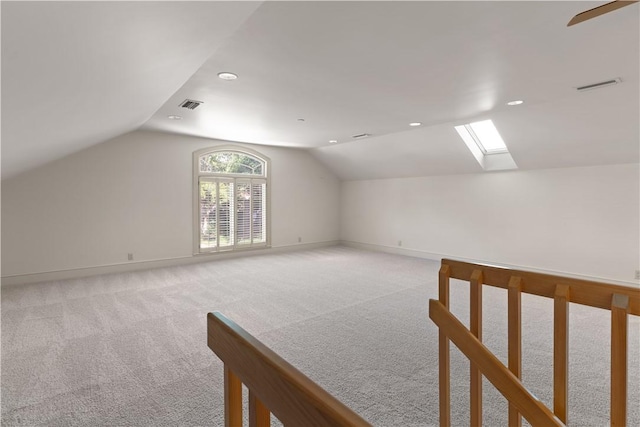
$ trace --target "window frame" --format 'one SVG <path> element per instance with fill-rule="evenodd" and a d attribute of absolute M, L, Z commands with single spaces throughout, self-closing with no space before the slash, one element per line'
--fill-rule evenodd
<path fill-rule="evenodd" d="M 201 149 L 193 152 L 193 179 L 192 183 L 193 193 L 192 207 L 193 211 L 193 232 L 192 236 L 193 242 L 193 255 L 206 255 L 253 250 L 271 247 L 271 197 L 270 172 L 271 164 L 270 159 L 261 153 L 248 148 L 231 145 L 222 145 Z M 233 245 L 221 248 L 217 246 L 212 249 L 201 249 L 200 244 L 200 178 L 211 179 L 231 180 L 234 184 L 234 192 L 233 196 L 235 199 L 237 190 L 236 181 L 249 180 L 263 181 L 265 185 L 265 200 L 266 206 L 263 211 L 266 215 L 265 226 L 265 242 L 251 243 L 238 245 L 235 230 Z M 263 162 L 264 166 L 262 174 L 249 174 L 206 172 L 200 172 L 200 157 L 217 152 L 233 152 L 254 157 Z M 234 228 L 238 225 L 234 222 Z"/>

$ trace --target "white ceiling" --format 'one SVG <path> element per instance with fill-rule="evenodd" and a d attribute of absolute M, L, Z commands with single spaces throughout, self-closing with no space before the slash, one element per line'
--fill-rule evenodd
<path fill-rule="evenodd" d="M 344 180 L 477 172 L 481 169 L 452 126 L 489 117 L 494 120 L 519 168 L 528 169 L 639 162 L 639 147 L 639 9 L 637 4 L 567 29 L 566 24 L 573 15 L 601 3 L 586 2 L 366 2 L 166 3 L 52 4 L 47 11 L 27 4 L 2 4 L 2 174 L 9 175 L 137 128 L 255 143 L 307 148 Z M 574 87 L 620 77 L 624 83 L 579 94 Z M 193 112 L 177 106 L 186 98 L 205 102 Z M 222 81 L 215 76 L 222 70 L 239 74 L 238 81 Z M 506 101 L 524 98 L 522 106 L 506 107 Z M 369 132 L 370 138 L 355 141 L 350 136 Z M 166 118 L 173 113 L 184 117 L 180 122 Z M 413 120 L 424 123 L 420 128 L 407 127 Z"/>
<path fill-rule="evenodd" d="M 79 150 L 136 129 L 147 121 L 166 100 L 172 96 L 261 3 L 245 2 L 9 2 L 3 1 L 1 5 L 2 57 L 2 178 L 8 177 Z"/>

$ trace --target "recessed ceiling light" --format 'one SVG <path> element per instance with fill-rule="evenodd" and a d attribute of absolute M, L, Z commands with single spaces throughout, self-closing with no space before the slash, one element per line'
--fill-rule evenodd
<path fill-rule="evenodd" d="M 182 116 L 174 115 L 167 115 L 168 119 L 175 120 L 181 120 L 182 118 Z"/>
<path fill-rule="evenodd" d="M 235 74 L 230 72 L 222 72 L 218 73 L 218 75 L 219 78 L 225 80 L 234 80 L 238 78 L 239 77 Z"/>
<path fill-rule="evenodd" d="M 329 143 L 334 144 L 338 142 L 337 140 L 329 140 Z"/>
<path fill-rule="evenodd" d="M 520 105 L 524 103 L 524 101 L 522 100 L 514 100 L 506 103 L 508 104 L 506 105 L 513 106 Z"/>
<path fill-rule="evenodd" d="M 408 125 L 414 127 L 420 126 L 423 124 L 420 122 L 413 122 Z"/>

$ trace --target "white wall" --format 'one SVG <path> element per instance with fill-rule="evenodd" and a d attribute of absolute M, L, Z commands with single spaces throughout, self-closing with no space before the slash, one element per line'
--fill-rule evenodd
<path fill-rule="evenodd" d="M 127 253 L 134 253 L 134 261 L 191 257 L 193 252 L 192 187 L 192 152 L 202 148 L 229 144 L 228 142 L 160 133 L 139 131 L 116 138 L 2 182 L 2 277 L 123 263 L 127 263 Z M 304 243 L 338 241 L 340 182 L 331 172 L 302 149 L 249 146 L 271 159 L 271 242 L 273 247 L 297 245 L 299 236 Z"/>
<path fill-rule="evenodd" d="M 635 270 L 640 268 L 639 164 L 622 165 L 413 178 L 343 182 L 341 194 L 341 240 L 374 245 L 382 249 L 398 248 L 398 241 L 402 239 L 402 248 L 424 253 L 429 257 L 449 256 L 629 282 L 633 282 Z"/>

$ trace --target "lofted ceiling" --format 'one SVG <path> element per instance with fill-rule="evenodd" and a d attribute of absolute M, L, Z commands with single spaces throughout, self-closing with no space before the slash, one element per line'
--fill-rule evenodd
<path fill-rule="evenodd" d="M 146 122 L 241 25 L 261 3 L 257 2 L 56 2 L 1 2 L 2 69 L 2 178 L 8 177 L 136 129 Z"/>
<path fill-rule="evenodd" d="M 638 162 L 640 157 L 639 8 L 637 4 L 569 28 L 565 26 L 573 15 L 601 3 L 587 2 L 363 2 L 182 2 L 44 3 L 2 3 L 2 175 L 6 177 L 137 128 L 251 143 L 305 148 L 343 179 L 364 179 L 482 172 L 481 168 L 453 128 L 457 125 L 492 118 L 520 170 Z M 575 87 L 620 77 L 622 84 L 579 93 Z M 186 98 L 204 102 L 195 111 L 178 107 Z M 236 73 L 239 79 L 229 82 L 216 77 L 221 70 Z M 523 105 L 509 107 L 507 101 L 523 99 Z M 368 133 L 369 138 L 354 140 L 352 135 Z M 409 122 L 422 122 L 420 127 L 408 127 Z M 182 116 L 182 120 L 169 120 L 170 115 Z"/>

